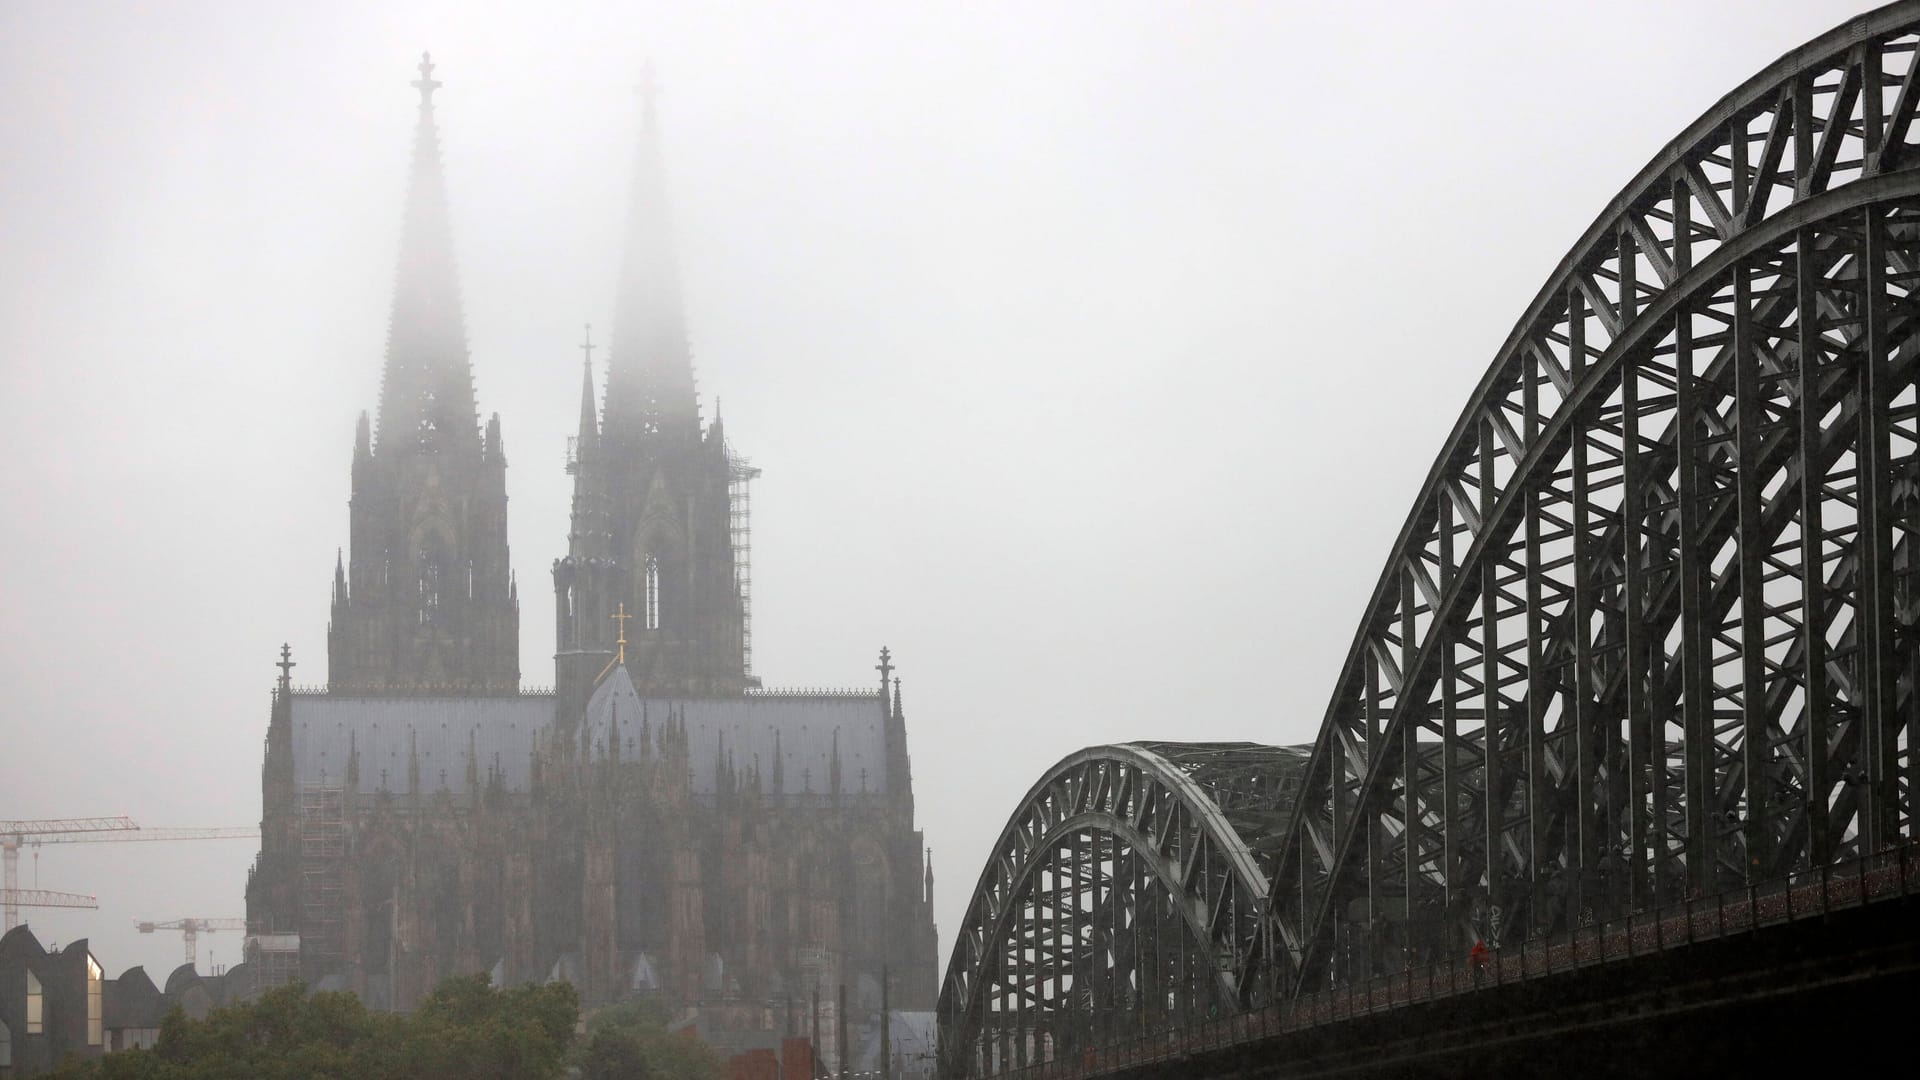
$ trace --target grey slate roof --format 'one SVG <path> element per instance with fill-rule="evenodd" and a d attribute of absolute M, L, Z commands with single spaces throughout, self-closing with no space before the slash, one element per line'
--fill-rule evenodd
<path fill-rule="evenodd" d="M 703 699 L 641 698 L 623 667 L 616 667 L 596 688 L 587 706 L 587 735 L 594 758 L 605 756 L 609 726 L 618 723 L 622 757 L 638 754 L 643 731 L 657 741 L 661 724 L 669 719 L 685 725 L 693 793 L 710 794 L 715 791 L 716 761 L 725 753 L 741 778 L 757 766 L 763 791 L 789 795 L 830 793 L 831 762 L 837 745 L 843 794 L 887 794 L 885 720 L 877 694 L 832 694 Z M 782 758 L 782 792 L 773 792 L 775 756 Z"/>
<path fill-rule="evenodd" d="M 351 751 L 359 754 L 359 792 L 370 794 L 383 790 L 408 795 L 410 755 L 417 751 L 421 792 L 427 795 L 444 789 L 459 794 L 466 790 L 469 748 L 477 758 L 477 771 L 483 784 L 494 768 L 501 770 L 507 790 L 526 791 L 535 736 L 551 725 L 555 704 L 552 695 L 456 698 L 344 696 L 296 694 L 292 700 L 292 733 L 296 784 L 343 787 Z"/>
<path fill-rule="evenodd" d="M 657 746 L 664 722 L 684 724 L 694 794 L 713 794 L 718 763 L 725 754 L 742 780 L 757 765 L 763 790 L 772 793 L 775 756 L 780 757 L 784 795 L 827 795 L 831 790 L 832 759 L 837 745 L 844 795 L 888 793 L 885 717 L 876 694 L 763 695 L 724 699 L 641 698 L 624 667 L 616 667 L 597 687 L 588 704 L 585 736 L 593 758 L 606 756 L 609 727 L 618 724 L 621 757 L 639 756 L 642 732 Z M 508 791 L 527 791 L 534 741 L 552 725 L 555 704 L 552 695 L 456 698 L 297 694 L 291 699 L 295 783 L 343 788 L 350 754 L 359 753 L 359 792 L 408 794 L 409 756 L 417 752 L 421 793 L 466 792 L 470 746 L 482 784 L 497 768 Z"/>

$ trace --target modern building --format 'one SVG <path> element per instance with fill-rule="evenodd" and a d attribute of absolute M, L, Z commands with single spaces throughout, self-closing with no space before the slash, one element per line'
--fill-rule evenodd
<path fill-rule="evenodd" d="M 106 979 L 103 967 L 84 938 L 57 949 L 46 949 L 25 923 L 0 936 L 0 1078 L 29 1077 L 48 1072 L 72 1057 L 87 1058 L 134 1047 L 151 1047 L 157 1040 L 163 1019 L 180 999 L 160 992 L 140 967 L 130 968 L 117 979 Z"/>

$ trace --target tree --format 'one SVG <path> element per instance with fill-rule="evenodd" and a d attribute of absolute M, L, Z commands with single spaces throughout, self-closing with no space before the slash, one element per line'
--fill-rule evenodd
<path fill-rule="evenodd" d="M 298 984 L 271 989 L 254 1000 L 214 1010 L 204 1020 L 192 1020 L 176 1009 L 165 1019 L 157 1045 L 151 1050 L 133 1050 L 66 1064 L 52 1075 L 63 1080 L 491 1080 L 557 1080 L 563 1073 L 578 1017 L 578 996 L 566 983 L 496 990 L 484 975 L 446 980 L 411 1015 L 397 1016 L 370 1013 L 352 993 L 308 993 Z"/>
<path fill-rule="evenodd" d="M 586 1035 L 577 1052 L 576 1061 L 582 1080 L 718 1080 L 723 1065 L 718 1055 L 690 1031 L 672 1033 L 668 1028 L 671 1017 L 666 1005 L 654 999 L 644 998 L 599 1009 L 587 1019 Z"/>

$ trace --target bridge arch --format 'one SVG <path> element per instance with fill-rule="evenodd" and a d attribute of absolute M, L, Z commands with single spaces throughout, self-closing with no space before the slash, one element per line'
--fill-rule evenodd
<path fill-rule="evenodd" d="M 1472 392 L 1393 544 L 1311 747 L 1287 754 L 1288 795 L 1236 817 L 1208 790 L 1224 829 L 1146 753 L 1182 771 L 1179 754 L 1144 744 L 1088 749 L 1049 770 L 1010 822 L 979 884 L 943 987 L 940 1019 L 947 1076 L 994 1070 L 1100 1042 L 1097 970 L 1132 987 L 1165 988 L 1099 933 L 1170 921 L 1206 966 L 1182 969 L 1189 1004 L 1232 1011 L 1399 971 L 1699 895 L 1793 879 L 1920 837 L 1920 177 L 1920 0 L 1902 0 L 1801 45 L 1731 92 L 1661 150 L 1603 210 L 1542 286 Z M 1146 860 L 1155 892 L 1053 904 L 1046 891 L 1088 896 L 1089 859 L 1060 838 L 1102 835 L 1113 851 L 1159 842 L 1127 814 L 1084 815 L 1095 765 L 1167 793 L 1226 868 L 1201 890 L 1178 859 Z M 1156 1000 L 1127 1000 L 1126 1024 L 1177 1022 Z M 1244 880 L 1247 863 L 1266 874 L 1263 888 Z M 1239 905 L 1222 921 L 1216 896 Z"/>
<path fill-rule="evenodd" d="M 1293 798 L 1304 752 L 1252 744 L 1131 743 L 1088 748 L 1062 759 L 1034 784 L 1005 825 L 981 874 L 950 959 L 941 997 L 943 1075 L 975 1075 L 1071 1055 L 1114 1038 L 1239 1011 L 1258 1000 L 1261 988 L 1249 979 L 1256 970 L 1271 866 L 1242 836 L 1272 833 Z"/>
<path fill-rule="evenodd" d="M 1394 545 L 1342 671 L 1309 763 L 1301 803 L 1279 839 L 1271 925 L 1284 984 L 1296 992 L 1491 941 L 1548 932 L 1581 918 L 1792 873 L 1913 836 L 1916 566 L 1910 543 L 1920 528 L 1920 432 L 1915 423 L 1916 272 L 1920 265 L 1920 146 L 1915 145 L 1920 4 L 1879 9 L 1797 49 L 1734 91 L 1673 141 L 1611 202 L 1542 288 L 1473 392 Z"/>

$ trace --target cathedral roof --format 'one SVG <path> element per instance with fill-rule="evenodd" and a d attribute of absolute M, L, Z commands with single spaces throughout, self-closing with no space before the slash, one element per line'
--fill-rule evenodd
<path fill-rule="evenodd" d="M 582 737 L 592 759 L 606 757 L 609 731 L 618 729 L 620 757 L 639 757 L 643 738 L 650 740 L 647 752 L 656 754 L 667 726 L 684 736 L 693 794 L 715 794 L 726 775 L 745 786 L 756 771 L 762 792 L 795 796 L 831 796 L 836 776 L 843 796 L 889 794 L 893 783 L 887 772 L 886 716 L 876 693 L 765 694 L 730 698 L 641 697 L 624 666 L 616 665 L 599 684 L 588 703 Z M 553 723 L 555 699 L 547 694 L 492 697 L 446 697 L 297 694 L 291 699 L 294 781 L 300 786 L 345 787 L 350 765 L 357 757 L 357 791 L 409 794 L 416 769 L 421 794 L 467 792 L 470 772 L 484 785 L 497 770 L 506 791 L 529 789 L 532 748 Z"/>
<path fill-rule="evenodd" d="M 555 702 L 551 695 L 524 695 L 508 697 L 376 697 L 298 693 L 291 700 L 295 783 L 332 787 L 344 786 L 351 756 L 358 756 L 358 791 L 369 794 L 384 790 L 397 794 L 410 794 L 410 777 L 416 764 L 421 793 L 466 792 L 470 758 L 482 785 L 498 769 L 507 791 L 525 791 L 528 785 L 534 738 L 551 724 Z"/>
<path fill-rule="evenodd" d="M 724 771 L 746 786 L 756 770 L 762 792 L 792 796 L 832 794 L 836 772 L 842 795 L 888 794 L 885 716 L 877 694 L 759 695 L 725 698 L 642 698 L 623 665 L 616 665 L 595 689 L 586 709 L 584 735 L 593 758 L 606 757 L 609 731 L 618 728 L 620 758 L 639 754 L 642 737 L 658 741 L 666 723 L 685 733 L 693 794 L 714 794 Z"/>

